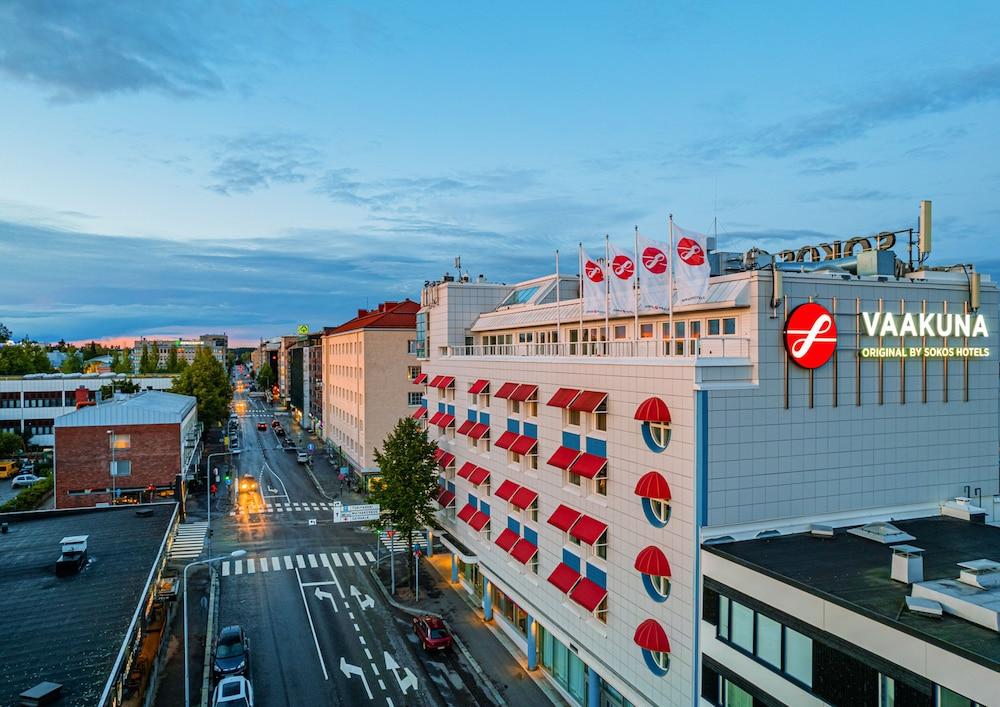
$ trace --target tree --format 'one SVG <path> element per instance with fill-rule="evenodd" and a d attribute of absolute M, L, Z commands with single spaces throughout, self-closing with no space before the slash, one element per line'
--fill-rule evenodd
<path fill-rule="evenodd" d="M 21 342 L 0 347 L 0 375 L 13 375 L 17 376 L 35 373 L 49 373 L 53 370 L 45 349 L 36 343 L 25 340 Z"/>
<path fill-rule="evenodd" d="M 83 369 L 83 362 L 75 347 L 67 347 L 69 348 L 65 351 L 66 357 L 60 365 L 60 371 L 64 373 L 80 373 Z"/>
<path fill-rule="evenodd" d="M 262 364 L 257 374 L 257 379 L 258 387 L 262 390 L 269 390 L 273 384 L 274 380 L 274 375 L 269 363 L 265 361 Z"/>
<path fill-rule="evenodd" d="M 152 360 L 148 345 L 144 343 L 140 359 L 139 368 L 139 374 L 146 374 L 153 373 L 156 368 L 156 362 Z"/>
<path fill-rule="evenodd" d="M 166 367 L 166 371 L 169 373 L 178 373 L 178 363 L 177 346 L 171 346 L 168 355 Z"/>
<path fill-rule="evenodd" d="M 173 392 L 197 397 L 199 417 L 207 429 L 216 425 L 228 418 L 230 404 L 232 400 L 232 391 L 225 368 L 212 354 L 208 349 L 199 349 L 192 364 L 185 369 L 175 378 L 171 391 Z"/>
<path fill-rule="evenodd" d="M 88 347 L 88 353 L 87 358 L 88 360 L 96 357 L 100 354 L 96 342 L 92 340 Z"/>
<path fill-rule="evenodd" d="M 408 568 L 411 587 L 414 571 L 412 532 L 432 524 L 435 510 L 431 503 L 432 494 L 437 488 L 436 462 L 433 457 L 437 445 L 429 440 L 426 433 L 412 417 L 401 418 L 384 442 L 383 449 L 374 451 L 374 459 L 381 471 L 381 483 L 373 486 L 369 495 L 370 502 L 380 504 L 382 513 L 381 523 L 386 523 L 409 543 Z"/>
<path fill-rule="evenodd" d="M 10 339 L 12 335 L 11 330 L 7 327 L 4 324 L 0 323 L 0 343 L 4 343 Z"/>
<path fill-rule="evenodd" d="M 120 350 L 115 350 L 111 366 L 113 373 L 124 373 L 128 374 L 133 372 L 133 367 L 131 361 L 129 349 L 124 349 Z"/>
<path fill-rule="evenodd" d="M 180 373 L 187 369 L 190 365 L 186 358 L 180 358 L 178 361 L 176 373 Z"/>
<path fill-rule="evenodd" d="M 0 431 L 0 458 L 8 458 L 21 453 L 24 451 L 24 443 L 20 435 L 13 432 L 4 431 Z"/>

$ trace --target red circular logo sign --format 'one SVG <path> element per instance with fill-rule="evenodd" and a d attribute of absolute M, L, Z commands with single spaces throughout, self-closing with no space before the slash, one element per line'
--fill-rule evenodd
<path fill-rule="evenodd" d="M 697 241 L 690 238 L 684 237 L 679 240 L 677 244 L 677 252 L 682 261 L 691 266 L 699 266 L 705 264 L 705 255 L 704 251 Z"/>
<path fill-rule="evenodd" d="M 629 279 L 635 274 L 635 267 L 633 261 L 625 255 L 616 255 L 612 262 L 612 267 L 615 275 L 621 279 Z"/>
<path fill-rule="evenodd" d="M 603 271 L 600 265 L 592 261 L 588 261 L 585 265 L 585 273 L 589 280 L 596 283 L 602 282 L 604 278 Z"/>
<path fill-rule="evenodd" d="M 642 262 L 644 267 L 650 272 L 654 274 L 661 274 L 667 270 L 667 261 L 665 253 L 659 249 L 651 246 L 644 249 L 642 255 Z"/>
<path fill-rule="evenodd" d="M 793 309 L 786 320 L 784 331 L 784 343 L 788 356 L 799 366 L 809 369 L 815 369 L 824 365 L 831 357 L 836 349 L 837 339 L 837 330 L 833 316 L 826 308 L 816 303 L 805 303 Z"/>

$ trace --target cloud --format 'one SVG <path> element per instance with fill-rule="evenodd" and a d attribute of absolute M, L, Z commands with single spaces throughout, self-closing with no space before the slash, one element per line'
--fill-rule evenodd
<path fill-rule="evenodd" d="M 100 95 L 152 90 L 178 97 L 211 94 L 225 88 L 209 53 L 213 44 L 203 28 L 213 26 L 213 17 L 206 16 L 200 5 L 180 1 L 165 3 L 79 3 L 62 0 L 39 2 L 32 0 L 13 0 L 0 7 L 0 71 L 16 79 L 46 87 L 57 101 L 83 100 Z"/>
<path fill-rule="evenodd" d="M 301 183 L 313 175 L 320 162 L 320 154 L 305 137 L 292 134 L 265 134 L 255 133 L 224 140 L 215 154 L 217 163 L 210 173 L 213 181 L 206 187 L 220 195 L 246 194 L 275 185 Z"/>
<path fill-rule="evenodd" d="M 799 167 L 798 174 L 802 176 L 816 176 L 841 173 L 855 171 L 859 166 L 856 161 L 834 159 L 821 157 L 801 159 L 798 163 Z"/>
<path fill-rule="evenodd" d="M 848 189 L 828 190 L 820 192 L 815 192 L 802 197 L 804 201 L 814 202 L 819 201 L 832 200 L 858 202 L 877 202 L 904 198 L 903 195 L 878 189 L 852 188 Z"/>

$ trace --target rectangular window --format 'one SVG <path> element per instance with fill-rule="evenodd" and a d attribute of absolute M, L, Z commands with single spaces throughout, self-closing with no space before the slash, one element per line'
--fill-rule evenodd
<path fill-rule="evenodd" d="M 812 686 L 812 671 L 813 659 L 812 655 L 813 647 L 811 639 L 785 626 L 785 663 L 784 672 L 806 686 Z"/>
<path fill-rule="evenodd" d="M 110 463 L 110 470 L 111 476 L 118 477 L 127 476 L 131 476 L 131 462 L 126 460 L 117 460 Z"/>
<path fill-rule="evenodd" d="M 593 490 L 596 495 L 607 496 L 607 468 L 606 466 L 593 478 Z M 601 555 L 602 557 L 606 557 L 606 555 Z"/>
<path fill-rule="evenodd" d="M 565 426 L 580 426 L 581 418 L 581 414 L 579 410 L 575 410 L 565 409 L 566 419 Z"/>
<path fill-rule="evenodd" d="M 608 542 L 608 534 L 606 530 L 595 543 L 594 546 L 594 552 L 596 556 L 607 560 Z"/>
<path fill-rule="evenodd" d="M 408 392 L 408 406 L 420 406 L 422 401 L 422 394 L 419 392 Z"/>
<path fill-rule="evenodd" d="M 412 381 L 419 375 L 420 371 L 420 367 L 416 366 L 408 366 L 408 380 Z"/>
<path fill-rule="evenodd" d="M 626 339 L 626 325 L 614 325 L 614 339 Z"/>
<path fill-rule="evenodd" d="M 724 678 L 724 692 L 725 700 L 724 707 L 754 707 L 754 699 L 750 694 L 734 683 Z"/>
<path fill-rule="evenodd" d="M 111 434 L 111 444 L 113 449 L 118 450 L 127 450 L 131 448 L 130 438 L 130 434 Z"/>
<path fill-rule="evenodd" d="M 653 323 L 644 323 L 640 325 L 640 338 L 645 339 L 649 339 L 653 338 Z"/>
<path fill-rule="evenodd" d="M 690 322 L 690 338 L 695 339 L 700 338 L 701 334 L 701 320 L 695 320 Z"/>
<path fill-rule="evenodd" d="M 723 321 L 723 335 L 736 335 L 736 318 L 724 318 Z"/>
<path fill-rule="evenodd" d="M 732 602 L 731 633 L 730 641 L 734 644 L 746 651 L 752 654 L 754 646 L 753 642 L 754 636 L 754 612 L 750 609 L 734 601 Z"/>
<path fill-rule="evenodd" d="M 725 595 L 719 595 L 719 611 L 718 636 L 728 641 L 729 639 L 729 616 L 730 600 Z"/>
<path fill-rule="evenodd" d="M 661 325 L 661 339 L 667 340 L 671 338 L 670 331 L 670 326 L 669 322 L 663 322 Z"/>
<path fill-rule="evenodd" d="M 591 414 L 591 424 L 593 430 L 603 431 L 607 431 L 607 401 L 606 400 Z"/>
<path fill-rule="evenodd" d="M 679 356 L 683 356 L 685 351 L 684 340 L 676 340 L 674 343 L 674 355 Z"/>
<path fill-rule="evenodd" d="M 781 666 L 782 634 L 782 625 L 768 617 L 757 614 L 756 636 L 757 656 L 763 661 L 780 670 Z"/>
<path fill-rule="evenodd" d="M 674 324 L 674 338 L 679 339 L 686 338 L 685 329 L 686 321 L 675 321 Z"/>
<path fill-rule="evenodd" d="M 708 336 L 717 336 L 721 333 L 720 324 L 720 320 L 716 318 L 714 319 L 708 319 Z"/>

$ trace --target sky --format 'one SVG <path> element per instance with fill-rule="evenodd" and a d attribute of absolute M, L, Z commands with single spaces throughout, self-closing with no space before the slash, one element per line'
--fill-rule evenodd
<path fill-rule="evenodd" d="M 1000 153 L 1000 3 L 607 2 L 543 3 L 248 3 L 175 0 L 160 3 L 0 1 L 0 320 L 16 334 L 43 341 L 225 333 L 238 342 L 336 324 L 383 300 L 418 299 L 421 286 L 450 270 L 457 255 L 471 274 L 509 283 L 552 272 L 557 248 L 564 273 L 577 271 L 577 244 L 599 251 L 605 234 L 626 247 L 636 225 L 646 237 L 666 238 L 668 213 L 686 229 L 717 233 L 720 250 L 779 249 L 915 226 L 920 199 L 934 200 L 934 264 L 966 262 L 999 277 Z"/>

